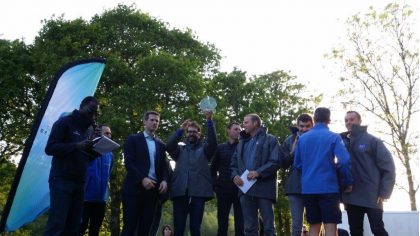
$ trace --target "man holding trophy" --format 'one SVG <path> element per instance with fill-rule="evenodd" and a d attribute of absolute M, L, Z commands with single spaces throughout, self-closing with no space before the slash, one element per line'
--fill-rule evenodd
<path fill-rule="evenodd" d="M 201 140 L 201 126 L 195 121 L 187 120 L 183 122 L 180 128 L 170 136 L 167 145 L 167 150 L 171 157 L 176 163 L 175 169 L 171 180 L 172 186 L 170 194 L 173 202 L 174 230 L 175 236 L 184 234 L 187 216 L 189 215 L 190 221 L 190 235 L 195 236 L 200 235 L 200 230 L 204 212 L 205 202 L 209 200 L 213 197 L 212 180 L 209 166 L 208 164 L 212 157 L 217 147 L 217 139 L 212 117 L 216 105 L 214 99 L 207 97 L 200 102 L 200 107 L 206 117 L 207 123 L 207 137 L 205 142 Z M 186 136 L 185 145 L 178 144 L 185 132 Z"/>

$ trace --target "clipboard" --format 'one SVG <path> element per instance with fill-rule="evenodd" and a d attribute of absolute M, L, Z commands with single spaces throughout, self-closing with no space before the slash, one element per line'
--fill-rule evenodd
<path fill-rule="evenodd" d="M 93 146 L 93 150 L 102 155 L 103 155 L 116 149 L 117 148 L 121 147 L 120 146 L 119 144 L 110 139 L 105 136 L 101 136 L 92 140 L 94 142 Z"/>

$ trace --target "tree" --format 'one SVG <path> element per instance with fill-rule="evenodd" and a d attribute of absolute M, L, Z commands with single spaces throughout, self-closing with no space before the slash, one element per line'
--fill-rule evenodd
<path fill-rule="evenodd" d="M 0 40 L 0 104 L 2 104 L 0 107 L 0 163 L 4 163 L 11 160 L 12 156 L 17 156 L 21 152 L 25 140 L 29 133 L 29 129 L 31 124 L 32 118 L 37 109 L 37 103 L 39 99 L 36 92 L 39 86 L 31 75 L 32 67 L 32 60 L 30 54 L 30 47 L 24 44 L 24 42 L 17 40 L 14 41 Z"/>
<path fill-rule="evenodd" d="M 417 210 L 416 199 L 415 195 L 418 189 L 418 184 L 415 179 L 412 167 L 418 161 L 416 157 L 417 153 L 416 144 L 419 136 L 413 130 L 413 118 L 418 111 L 416 104 L 419 98 L 418 87 L 419 78 L 418 39 L 415 29 L 415 18 L 409 6 L 392 3 L 386 6 L 382 12 L 377 12 L 372 6 L 366 14 L 358 13 L 347 20 L 348 32 L 348 44 L 344 47 L 334 49 L 331 56 L 342 65 L 344 74 L 341 80 L 345 88 L 339 92 L 344 96 L 346 107 L 357 107 L 362 108 L 372 114 L 387 127 L 384 132 L 390 139 L 389 144 L 404 168 L 407 179 L 407 185 L 405 189 L 409 195 L 411 210 Z"/>
<path fill-rule="evenodd" d="M 168 25 L 145 14 L 131 6 L 120 5 L 115 8 L 95 16 L 89 22 L 82 19 L 65 20 L 61 17 L 45 20 L 43 26 L 33 44 L 28 46 L 21 42 L 1 41 L 0 48 L 1 52 L 0 69 L 2 75 L 7 75 L 1 79 L 1 98 L 8 107 L 2 112 L 1 141 L 8 148 L 12 143 L 17 151 L 23 150 L 23 141 L 28 134 L 36 112 L 48 86 L 57 70 L 66 63 L 83 58 L 101 57 L 107 59 L 107 65 L 95 96 L 99 99 L 103 115 L 99 118 L 98 123 L 108 123 L 113 130 L 113 139 L 122 144 L 129 134 L 142 130 L 142 114 L 147 110 L 156 110 L 162 114 L 162 123 L 158 133 L 164 141 L 171 131 L 175 130 L 184 118 L 203 119 L 198 113 L 197 104 L 204 94 L 204 81 L 211 76 L 218 63 L 219 57 L 218 52 L 212 45 L 199 42 L 189 30 L 170 29 Z M 124 172 L 121 152 L 116 152 L 110 190 L 110 203 L 111 213 L 109 226 L 112 235 L 119 235 L 121 208 L 120 189 Z M 23 129 L 16 145 L 12 140 L 15 130 Z M 3 114 L 8 115 L 3 120 Z M 12 122 L 15 126 L 9 126 Z M 27 111 L 27 107 L 32 109 Z"/>
<path fill-rule="evenodd" d="M 8 41 L 0 42 L 0 73 L 8 76 L 2 77 L 0 91 L 2 91 L 0 98 L 9 103 L 8 122 L 15 122 L 16 127 L 0 124 L 2 143 L 13 144 L 18 151 L 23 149 L 23 140 L 27 137 L 36 112 L 55 73 L 66 63 L 83 58 L 101 57 L 106 59 L 106 66 L 95 95 L 100 101 L 102 113 L 97 123 L 107 123 L 113 130 L 113 139 L 122 144 L 128 135 L 142 130 L 142 114 L 148 110 L 155 110 L 161 113 L 161 124 L 157 134 L 164 140 L 177 128 L 184 119 L 189 118 L 205 123 L 203 116 L 199 112 L 197 104 L 206 95 L 214 96 L 219 101 L 215 117 L 220 142 L 225 140 L 225 126 L 229 120 L 242 120 L 244 115 L 251 112 L 259 112 L 272 133 L 283 139 L 289 134 L 286 128 L 298 113 L 307 110 L 316 99 L 302 97 L 303 86 L 295 81 L 296 77 L 280 71 L 261 76 L 247 77 L 245 72 L 237 70 L 227 73 L 217 72 L 220 55 L 213 45 L 201 42 L 188 30 L 184 31 L 169 28 L 168 24 L 161 22 L 131 6 L 120 5 L 115 8 L 96 15 L 89 21 L 81 19 L 66 20 L 61 17 L 53 18 L 43 21 L 43 26 L 32 45 L 27 45 L 18 41 Z M 121 224 L 121 188 L 125 170 L 123 166 L 122 149 L 114 153 L 115 161 L 111 178 L 109 210 L 103 225 L 111 235 L 119 235 Z M 32 234 L 27 232 L 40 232 L 45 219 L 34 226 L 30 225 L 16 234 Z M 214 228 L 214 207 L 211 202 L 210 212 L 206 218 L 210 220 L 202 227 Z M 163 222 L 167 222 L 170 213 L 166 203 Z M 284 204 L 279 204 L 276 209 L 288 209 Z M 17 136 L 12 136 L 15 130 L 24 130 Z M 12 137 L 19 137 L 20 142 L 12 142 Z M 16 78 L 22 78 L 22 84 L 16 84 Z M 28 112 L 26 116 L 20 115 L 22 111 Z M 280 228 L 287 227 L 288 223 L 283 223 Z M 10 90 L 5 88 L 10 85 Z M 12 97 L 16 97 L 16 103 Z"/>

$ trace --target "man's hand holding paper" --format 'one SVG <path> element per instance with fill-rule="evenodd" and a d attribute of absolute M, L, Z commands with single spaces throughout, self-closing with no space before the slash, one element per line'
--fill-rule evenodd
<path fill-rule="evenodd" d="M 242 186 L 238 186 L 244 194 L 248 191 L 257 180 L 256 178 L 260 175 L 255 171 L 251 171 L 245 170 L 243 174 L 241 175 L 240 179 L 242 180 L 243 184 Z M 251 177 L 253 178 L 250 178 Z"/>

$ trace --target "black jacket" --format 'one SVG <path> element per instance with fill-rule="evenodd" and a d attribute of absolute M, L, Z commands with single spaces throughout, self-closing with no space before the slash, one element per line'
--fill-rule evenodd
<path fill-rule="evenodd" d="M 78 110 L 74 110 L 70 115 L 62 117 L 54 123 L 45 149 L 47 155 L 53 156 L 51 166 L 50 174 L 49 178 L 50 180 L 55 177 L 58 177 L 82 183 L 85 182 L 86 173 L 88 164 L 92 156 L 77 149 L 76 144 L 81 141 L 85 140 L 89 137 L 91 129 L 88 128 L 94 123 L 82 115 Z"/>
<path fill-rule="evenodd" d="M 282 168 L 286 170 L 287 174 L 286 180 L 284 184 L 284 192 L 286 195 L 293 194 L 301 194 L 301 172 L 293 167 L 294 155 L 294 150 L 292 150 L 294 144 L 298 138 L 298 133 L 290 135 L 286 138 L 281 147 L 281 152 L 278 153 L 283 155 L 279 157 L 280 159 Z"/>
<path fill-rule="evenodd" d="M 218 145 L 214 158 L 211 165 L 211 170 L 214 187 L 216 192 L 238 192 L 237 186 L 233 182 L 231 178 L 231 172 L 230 164 L 231 166 L 232 157 L 238 143 L 232 143 L 227 142 Z"/>
<path fill-rule="evenodd" d="M 148 177 L 150 165 L 149 152 L 144 134 L 143 132 L 128 137 L 124 145 L 124 161 L 127 172 L 122 189 L 122 193 L 128 195 L 138 195 L 145 191 L 141 181 L 146 177 Z M 156 138 L 155 141 L 156 146 L 155 169 L 158 185 L 159 186 L 160 182 L 164 180 L 169 184 L 169 178 L 168 163 L 166 160 L 165 144 L 160 139 Z"/>

